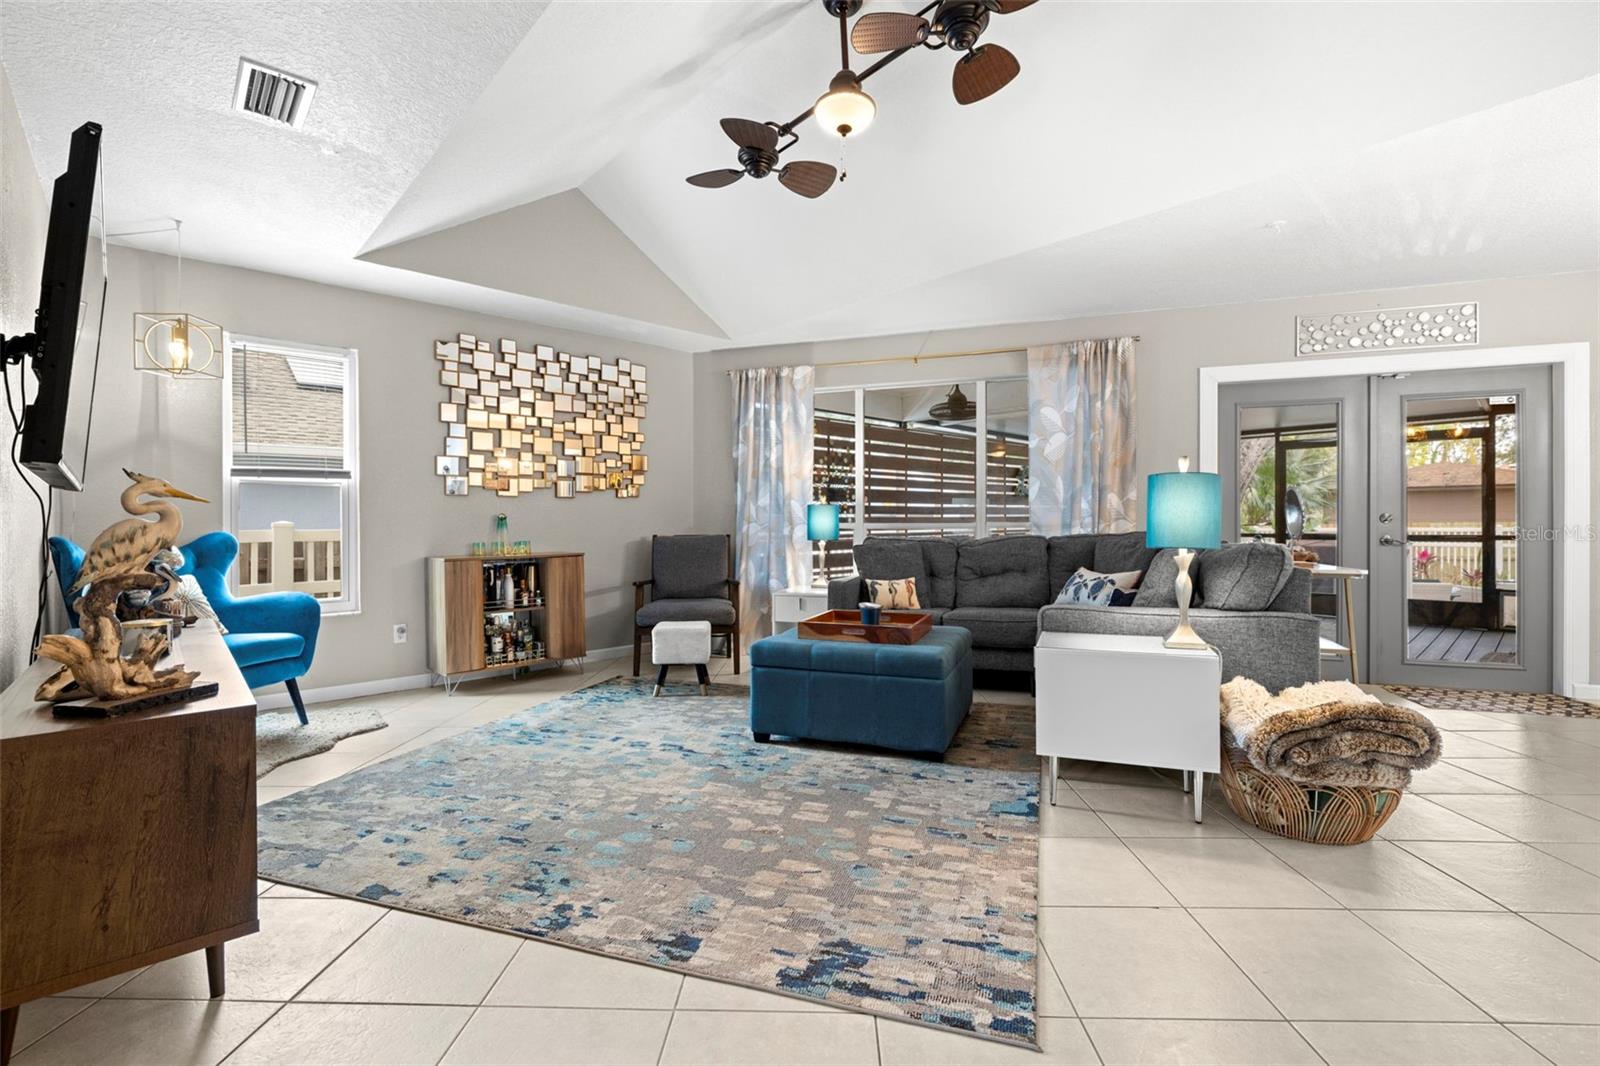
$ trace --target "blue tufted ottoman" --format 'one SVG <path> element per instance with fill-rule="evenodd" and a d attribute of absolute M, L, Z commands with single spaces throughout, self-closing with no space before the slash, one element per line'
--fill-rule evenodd
<path fill-rule="evenodd" d="M 911 646 L 800 639 L 793 629 L 758 641 L 750 647 L 751 681 L 750 721 L 754 739 L 765 743 L 773 734 L 806 739 L 846 742 L 942 756 L 970 708 L 973 688 L 970 631 L 957 627 L 935 626 L 923 640 Z"/>

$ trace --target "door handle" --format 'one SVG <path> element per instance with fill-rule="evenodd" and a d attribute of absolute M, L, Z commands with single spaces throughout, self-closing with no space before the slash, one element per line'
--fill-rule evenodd
<path fill-rule="evenodd" d="M 1405 546 L 1408 542 L 1402 539 L 1398 539 L 1388 534 L 1384 534 L 1379 539 L 1378 544 L 1385 546 Z"/>

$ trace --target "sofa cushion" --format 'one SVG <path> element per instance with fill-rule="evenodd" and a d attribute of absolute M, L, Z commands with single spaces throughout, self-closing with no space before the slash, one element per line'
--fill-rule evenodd
<path fill-rule="evenodd" d="M 1080 568 L 1094 569 L 1094 555 L 1098 534 L 1075 534 L 1047 538 L 1047 549 L 1049 588 L 1053 593 L 1058 593 L 1064 586 L 1069 578 Z"/>
<path fill-rule="evenodd" d="M 1225 545 L 1206 554 L 1203 591 L 1206 605 L 1211 608 L 1239 611 L 1262 611 L 1268 607 L 1287 584 L 1293 568 L 1289 550 L 1284 545 L 1261 542 L 1245 542 Z"/>
<path fill-rule="evenodd" d="M 223 639 L 238 666 L 243 667 L 296 658 L 303 653 L 305 645 L 304 638 L 297 634 L 285 632 L 265 632 L 261 633 L 227 633 Z"/>
<path fill-rule="evenodd" d="M 971 632 L 973 645 L 977 647 L 1002 648 L 1032 648 L 1037 636 L 1037 609 L 1024 607 L 959 607 L 946 613 L 941 624 L 948 626 L 958 626 Z"/>
<path fill-rule="evenodd" d="M 923 606 L 949 608 L 955 606 L 956 592 L 956 574 L 958 562 L 958 541 L 945 538 L 919 538 L 916 542 L 922 550 L 928 582 L 919 585 Z"/>
<path fill-rule="evenodd" d="M 1133 603 L 1134 606 L 1177 607 L 1176 581 L 1178 570 L 1175 557 L 1176 549 L 1162 549 L 1151 562 L 1139 584 Z M 1190 562 L 1189 569 L 1193 590 L 1191 597 L 1191 607 L 1198 607 L 1202 604 L 1199 575 L 1205 552 L 1197 552 Z"/>
<path fill-rule="evenodd" d="M 652 600 L 636 612 L 636 626 L 652 626 L 663 621 L 705 621 L 715 625 L 731 625 L 735 619 L 734 605 L 729 600 L 718 598 L 677 598 Z"/>
<path fill-rule="evenodd" d="M 723 535 L 676 535 L 656 537 L 652 542 L 652 595 L 663 599 L 726 598 L 730 579 L 728 538 Z"/>
<path fill-rule="evenodd" d="M 1311 614 L 1312 573 L 1308 570 L 1300 567 L 1293 567 L 1283 588 L 1268 606 L 1268 611 L 1307 614 Z"/>
<path fill-rule="evenodd" d="M 922 548 L 916 541 L 902 538 L 869 537 L 853 546 L 852 552 L 857 572 L 863 578 L 873 580 L 899 580 L 909 577 L 916 579 L 919 591 L 928 585 L 927 569 Z"/>
<path fill-rule="evenodd" d="M 956 607 L 998 607 L 1037 608 L 1048 602 L 1051 596 L 1045 538 L 1030 535 L 993 537 L 960 542 L 958 546 Z"/>
<path fill-rule="evenodd" d="M 1103 573 L 1123 572 L 1132 570 L 1145 571 L 1158 553 L 1158 549 L 1147 547 L 1145 530 L 1120 534 L 1103 534 L 1096 538 L 1094 561 L 1091 569 Z"/>

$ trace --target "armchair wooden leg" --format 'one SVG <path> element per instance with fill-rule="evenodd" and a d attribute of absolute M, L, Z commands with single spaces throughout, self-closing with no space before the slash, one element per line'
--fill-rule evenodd
<path fill-rule="evenodd" d="M 636 627 L 633 637 L 633 676 L 636 678 L 640 676 L 641 666 L 641 632 Z"/>
<path fill-rule="evenodd" d="M 285 682 L 286 686 L 291 698 L 301 725 L 308 725 L 308 717 L 296 679 L 291 678 Z"/>
<path fill-rule="evenodd" d="M 741 673 L 741 659 L 740 636 L 736 626 L 730 636 L 730 641 L 732 646 L 733 666 L 733 671 L 736 676 Z"/>

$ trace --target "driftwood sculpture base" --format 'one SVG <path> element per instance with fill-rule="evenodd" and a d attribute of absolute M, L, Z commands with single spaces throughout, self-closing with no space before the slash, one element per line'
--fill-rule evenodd
<path fill-rule="evenodd" d="M 217 694 L 220 686 L 215 682 L 206 682 L 179 689 L 170 689 L 116 701 L 92 700 L 85 702 L 57 702 L 52 709 L 52 714 L 59 718 L 106 718 L 209 698 Z"/>
<path fill-rule="evenodd" d="M 143 634 L 131 655 L 122 657 L 123 628 L 116 615 L 117 598 L 129 588 L 150 587 L 162 580 L 157 574 L 143 572 L 103 579 L 94 583 L 78 604 L 83 638 L 52 634 L 41 639 L 39 654 L 64 664 L 64 668 L 45 681 L 35 693 L 35 700 L 53 702 L 90 696 L 102 702 L 120 702 L 159 693 L 177 692 L 190 688 L 199 673 L 175 668 L 156 671 L 153 665 L 166 655 L 170 643 L 165 633 Z"/>

